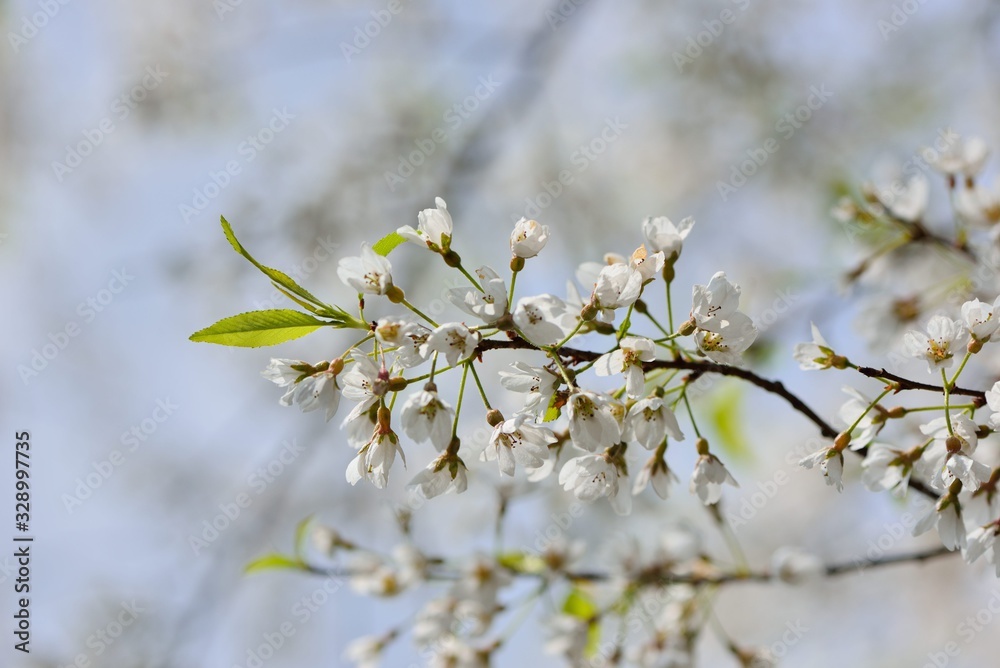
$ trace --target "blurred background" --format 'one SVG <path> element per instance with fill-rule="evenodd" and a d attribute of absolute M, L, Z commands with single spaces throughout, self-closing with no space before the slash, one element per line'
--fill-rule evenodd
<path fill-rule="evenodd" d="M 289 306 L 262 276 L 229 249 L 217 222 L 223 214 L 259 260 L 285 270 L 322 298 L 349 307 L 353 297 L 336 277 L 336 259 L 407 223 L 442 195 L 456 223 L 456 246 L 469 266 L 505 266 L 511 224 L 524 215 L 551 226 L 550 244 L 519 280 L 519 294 L 563 291 L 577 263 L 637 247 L 644 216 L 696 217 L 678 272 L 676 307 L 683 316 L 690 288 L 722 269 L 744 289 L 744 307 L 763 332 L 751 364 L 759 374 L 781 378 L 831 420 L 843 399 L 840 377 L 799 373 L 790 352 L 815 320 L 839 350 L 882 364 L 856 332 L 857 303 L 841 277 L 865 249 L 829 212 L 839 196 L 889 160 L 904 162 L 950 127 L 999 145 L 1000 6 L 996 2 L 774 2 L 751 0 L 614 3 L 597 0 L 492 3 L 305 0 L 284 1 L 2 1 L 0 180 L 0 270 L 5 327 L 0 409 L 5 432 L 31 430 L 34 492 L 33 650 L 29 658 L 3 646 L 3 665 L 132 667 L 244 666 L 265 635 L 292 619 L 296 631 L 266 666 L 338 665 L 349 640 L 406 622 L 426 594 L 385 601 L 361 598 L 345 586 L 304 620 L 290 611 L 323 582 L 289 572 L 243 576 L 243 566 L 266 551 L 290 551 L 295 524 L 311 514 L 366 546 L 387 550 L 400 539 L 393 509 L 408 479 L 433 456 L 414 447 L 407 473 L 396 467 L 386 491 L 344 483 L 344 468 L 352 456 L 332 421 L 278 406 L 279 391 L 258 375 L 271 356 L 329 360 L 351 341 L 323 332 L 276 349 L 235 350 L 187 341 L 190 333 L 237 311 Z M 801 586 L 738 585 L 722 591 L 716 610 L 728 633 L 745 644 L 774 645 L 792 622 L 810 629 L 782 659 L 789 666 L 922 666 L 951 640 L 961 649 L 948 666 L 992 666 L 1000 646 L 1000 621 L 967 638 L 959 626 L 984 609 L 1000 587 L 989 566 L 951 558 Z M 935 544 L 896 533 L 906 506 L 863 490 L 854 460 L 840 496 L 787 456 L 817 445 L 812 427 L 775 398 L 718 381 L 695 408 L 713 419 L 743 488 L 725 492 L 732 510 L 781 472 L 779 493 L 736 530 L 752 564 L 765 566 L 778 545 L 801 545 L 835 562 L 855 559 L 887 535 L 891 553 Z M 443 496 L 413 514 L 414 537 L 428 551 L 452 555 L 490 548 L 500 480 L 492 465 L 477 468 L 464 504 Z M 688 440 L 669 455 L 683 481 L 666 503 L 644 494 L 624 529 L 649 546 L 670 526 L 693 525 L 713 553 L 727 554 L 706 513 L 685 490 L 694 457 Z M 415 304 L 461 319 L 441 298 L 450 276 L 413 248 L 392 254 L 397 279 Z M 507 546 L 527 545 L 570 502 L 552 478 L 511 510 Z M 497 656 L 497 665 L 540 665 L 546 610 Z M 625 541 L 602 502 L 571 530 L 595 550 Z M 207 547 L 194 549 L 191 538 L 243 493 L 252 501 Z M 131 606 L 137 619 L 109 644 L 93 638 Z M 407 638 L 392 648 L 384 665 L 408 666 L 419 654 Z M 706 633 L 701 665 L 731 665 L 716 640 Z M 10 562 L 0 557 L 5 623 L 13 611 Z M 517 400 L 496 387 L 497 402 L 509 411 Z M 947 202 L 943 185 L 933 177 L 932 201 Z M 757 155 L 759 163 L 742 179 L 739 166 Z M 512 360 L 496 357 L 488 375 Z"/>

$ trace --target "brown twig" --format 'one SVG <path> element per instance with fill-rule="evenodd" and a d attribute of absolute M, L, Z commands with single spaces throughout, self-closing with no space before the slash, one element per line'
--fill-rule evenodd
<path fill-rule="evenodd" d="M 788 390 L 781 381 L 766 379 L 749 370 L 707 361 L 677 359 L 675 360 L 657 360 L 643 363 L 644 370 L 661 369 L 675 369 L 690 370 L 698 374 L 709 373 L 739 378 L 784 399 L 790 406 L 809 420 L 817 427 L 823 437 L 832 439 L 836 438 L 839 432 L 812 409 L 800 398 Z M 479 352 L 491 350 L 539 350 L 536 346 L 519 337 L 507 340 L 486 340 L 481 342 L 478 348 Z M 558 350 L 559 355 L 568 359 L 581 362 L 593 361 L 602 353 L 565 347 Z M 937 499 L 939 495 L 928 486 L 919 481 L 910 479 L 909 487 L 932 499 Z M 914 386 L 907 389 L 930 389 L 941 392 L 941 388 L 928 385 L 924 388 L 913 381 L 905 381 Z M 977 396 L 974 391 L 957 389 L 951 393 Z M 867 448 L 851 451 L 863 457 L 867 454 Z M 895 380 L 890 373 L 889 379 L 899 382 L 907 379 Z"/>
<path fill-rule="evenodd" d="M 898 391 L 911 390 L 919 390 L 940 393 L 944 392 L 944 387 L 911 380 L 886 371 L 884 368 L 878 369 L 871 367 L 858 367 L 858 372 L 867 377 L 879 380 L 891 381 L 898 386 Z M 955 387 L 950 390 L 950 395 L 959 395 L 972 397 L 977 407 L 986 404 L 985 394 L 983 391 Z"/>

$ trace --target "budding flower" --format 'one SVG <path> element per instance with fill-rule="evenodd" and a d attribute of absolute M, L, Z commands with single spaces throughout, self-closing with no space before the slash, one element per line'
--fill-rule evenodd
<path fill-rule="evenodd" d="M 675 225 L 669 218 L 661 216 L 654 218 L 646 218 L 643 223 L 643 232 L 647 241 L 647 245 L 653 252 L 662 251 L 667 264 L 673 264 L 680 255 L 684 241 L 692 229 L 695 222 L 693 217 L 688 216 Z"/>
<path fill-rule="evenodd" d="M 388 259 L 374 252 L 366 242 L 361 244 L 361 256 L 346 257 L 339 261 L 337 272 L 339 278 L 348 286 L 363 294 L 386 295 L 400 291 L 394 288 L 391 273 L 392 268 Z"/>
<path fill-rule="evenodd" d="M 811 323 L 813 339 L 812 343 L 800 343 L 795 346 L 793 356 L 802 370 L 824 370 L 832 367 L 842 369 L 847 366 L 847 359 L 837 355 L 824 338 L 815 324 Z"/>
<path fill-rule="evenodd" d="M 397 233 L 408 240 L 418 244 L 424 245 L 432 251 L 444 254 L 449 251 L 453 232 L 453 222 L 445 202 L 441 197 L 435 198 L 436 208 L 423 210 L 418 215 L 418 228 L 414 229 L 411 225 L 398 228 Z"/>
<path fill-rule="evenodd" d="M 511 253 L 515 257 L 525 259 L 537 256 L 547 242 L 550 229 L 534 220 L 529 220 L 522 217 L 516 224 L 510 238 Z"/>

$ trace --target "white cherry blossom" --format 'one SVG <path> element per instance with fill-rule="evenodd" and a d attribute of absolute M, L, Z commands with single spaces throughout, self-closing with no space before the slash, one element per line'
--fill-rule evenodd
<path fill-rule="evenodd" d="M 388 258 L 379 255 L 372 250 L 369 244 L 362 243 L 360 256 L 342 258 L 338 264 L 337 274 L 341 281 L 359 293 L 379 295 L 387 295 L 393 289 L 393 282 L 391 274 L 392 268 Z"/>
<path fill-rule="evenodd" d="M 510 244 L 512 256 L 525 259 L 535 257 L 545 246 L 549 236 L 549 228 L 534 221 L 522 217 L 516 224 L 510 238 Z"/>
<path fill-rule="evenodd" d="M 669 262 L 676 259 L 681 253 L 684 241 L 689 234 L 695 223 L 694 218 L 689 216 L 684 218 L 675 224 L 669 218 L 663 216 L 652 218 L 646 218 L 642 225 L 647 247 L 654 252 L 663 252 L 665 259 Z"/>
<path fill-rule="evenodd" d="M 453 231 L 453 222 L 445 201 L 438 196 L 435 200 L 436 208 L 422 210 L 418 215 L 418 226 L 416 230 L 411 226 L 400 227 L 396 232 L 409 241 L 425 246 L 435 252 L 447 252 L 450 248 Z"/>
<path fill-rule="evenodd" d="M 261 372 L 263 377 L 282 387 L 288 388 L 286 392 L 279 400 L 280 405 L 289 406 L 293 403 L 297 404 L 303 412 L 308 412 L 324 407 L 327 422 L 336 414 L 340 404 L 341 392 L 338 383 L 338 374 L 343 368 L 343 362 L 339 360 L 329 364 L 322 363 L 314 367 L 303 361 L 286 359 L 272 359 L 267 367 Z"/>
<path fill-rule="evenodd" d="M 800 343 L 795 346 L 793 356 L 802 370 L 820 370 L 827 369 L 833 366 L 835 354 L 815 324 L 811 323 L 813 341 L 809 343 Z"/>
<path fill-rule="evenodd" d="M 559 482 L 565 490 L 571 492 L 580 500 L 590 502 L 602 497 L 608 498 L 615 512 L 621 515 L 628 514 L 631 509 L 631 491 L 628 484 L 627 473 L 621 468 L 622 464 L 607 453 L 584 455 L 571 459 L 565 463 L 559 474 Z"/>
<path fill-rule="evenodd" d="M 632 493 L 636 495 L 640 494 L 647 486 L 651 485 L 657 495 L 664 500 L 668 498 L 670 486 L 678 482 L 678 478 L 669 467 L 664 459 L 658 454 L 654 454 L 637 474 Z"/>
<path fill-rule="evenodd" d="M 994 565 L 996 577 L 1000 578 L 1000 555 L 997 548 L 997 538 L 1000 531 L 1000 525 L 995 521 L 987 525 L 977 527 L 967 535 L 967 545 L 964 555 L 966 562 L 971 564 L 985 554 L 988 561 Z"/>
<path fill-rule="evenodd" d="M 463 493 L 467 488 L 468 484 L 466 467 L 463 461 L 456 455 L 446 452 L 433 460 L 428 466 L 414 477 L 407 486 L 410 490 L 426 499 L 432 498 L 453 491 L 457 494 Z"/>
<path fill-rule="evenodd" d="M 944 151 L 938 152 L 929 152 L 928 161 L 933 168 L 946 175 L 955 176 L 960 174 L 969 177 L 975 177 L 982 169 L 990 152 L 986 142 L 981 138 L 976 136 L 964 138 L 954 134 L 955 139 L 947 145 Z"/>
<path fill-rule="evenodd" d="M 655 344 L 649 339 L 642 337 L 636 337 L 628 336 L 621 339 L 617 349 L 598 358 L 594 366 L 595 372 L 598 376 L 608 376 L 621 373 L 625 376 L 627 394 L 631 399 L 641 396 L 644 387 L 645 379 L 642 363 L 653 361 L 655 357 Z"/>
<path fill-rule="evenodd" d="M 353 486 L 362 479 L 366 479 L 376 487 L 382 489 L 386 486 L 389 472 L 398 453 L 403 460 L 405 466 L 405 456 L 398 443 L 398 437 L 390 431 L 385 432 L 377 431 L 371 441 L 359 451 L 358 455 L 349 463 L 346 474 L 347 481 Z"/>
<path fill-rule="evenodd" d="M 518 301 L 514 311 L 513 318 L 515 324 L 528 340 L 537 345 L 554 345 L 565 339 L 574 329 L 578 321 L 578 312 L 572 311 L 563 300 L 551 294 L 545 294 L 523 298 Z"/>
<path fill-rule="evenodd" d="M 567 402 L 567 411 L 569 418 L 569 431 L 571 439 L 577 447 L 592 452 L 615 445 L 620 442 L 623 428 L 613 412 L 610 400 L 603 396 L 586 391 L 572 393 Z"/>
<path fill-rule="evenodd" d="M 503 370 L 499 372 L 501 385 L 506 389 L 512 392 L 525 394 L 524 403 L 522 410 L 538 416 L 543 415 L 549 405 L 556 390 L 562 381 L 561 377 L 545 368 L 531 366 L 523 362 L 516 362 L 511 365 L 513 371 Z"/>
<path fill-rule="evenodd" d="M 741 312 L 734 312 L 720 325 L 714 330 L 699 329 L 695 333 L 694 338 L 700 352 L 715 362 L 732 366 L 743 366 L 742 353 L 750 347 L 758 336 L 758 331 L 750 318 Z"/>
<path fill-rule="evenodd" d="M 412 368 L 421 364 L 427 359 L 420 354 L 421 347 L 430 335 L 432 331 L 421 324 L 403 320 L 388 318 L 382 318 L 377 322 L 375 331 L 376 339 L 385 347 L 395 349 L 396 361 L 402 368 Z"/>
<path fill-rule="evenodd" d="M 473 354 L 480 341 L 480 335 L 463 324 L 459 323 L 449 323 L 438 326 L 431 334 L 421 349 L 421 354 L 426 357 L 435 352 L 443 354 L 449 366 L 454 366 L 461 360 L 467 359 Z"/>
<path fill-rule="evenodd" d="M 929 319 L 926 333 L 916 330 L 910 330 L 904 336 L 904 348 L 908 355 L 927 362 L 929 372 L 936 373 L 940 369 L 950 368 L 953 364 L 955 355 L 960 349 L 964 341 L 966 333 L 960 321 L 951 319 L 942 315 L 935 315 Z"/>
<path fill-rule="evenodd" d="M 483 320 L 488 325 L 493 325 L 508 313 L 507 301 L 508 297 L 505 282 L 491 267 L 483 266 L 476 270 L 482 290 L 474 288 L 454 288 L 449 290 L 447 294 L 448 299 L 456 306 L 468 314 Z"/>
<path fill-rule="evenodd" d="M 705 505 L 715 504 L 721 499 L 723 483 L 738 488 L 738 484 L 723 463 L 708 451 L 708 447 L 704 440 L 700 439 L 697 447 L 699 454 L 690 482 L 690 492 L 696 494 Z"/>
<path fill-rule="evenodd" d="M 640 246 L 632 255 L 629 260 L 629 266 L 634 270 L 640 274 L 644 283 L 654 279 L 656 275 L 662 271 L 665 264 L 664 253 L 660 252 L 648 253 L 645 246 Z"/>
<path fill-rule="evenodd" d="M 946 548 L 953 551 L 960 548 L 965 549 L 967 545 L 967 535 L 965 530 L 961 507 L 957 499 L 949 493 L 939 499 L 937 503 L 918 521 L 913 530 L 913 536 L 920 536 L 936 526 L 941 541 Z"/>
<path fill-rule="evenodd" d="M 523 413 L 495 425 L 489 444 L 482 454 L 482 460 L 487 461 L 497 460 L 501 472 L 513 477 L 517 463 L 526 468 L 538 469 L 549 457 L 549 444 L 555 443 L 558 439 L 550 429 L 536 425 Z"/>
<path fill-rule="evenodd" d="M 818 465 L 823 474 L 827 485 L 835 487 L 838 492 L 843 491 L 844 486 L 842 481 L 844 461 L 842 451 L 833 447 L 825 447 L 799 461 L 799 465 L 810 470 Z"/>
<path fill-rule="evenodd" d="M 723 327 L 738 311 L 741 288 L 727 279 L 725 272 L 720 271 L 714 274 L 707 286 L 695 285 L 692 291 L 692 308 L 691 315 L 697 327 L 702 330 L 719 333 Z"/>
<path fill-rule="evenodd" d="M 910 178 L 904 185 L 896 181 L 891 188 L 884 188 L 876 190 L 879 201 L 894 217 L 907 222 L 918 222 L 923 216 L 927 207 L 929 196 L 929 185 L 927 179 L 920 173 Z"/>
<path fill-rule="evenodd" d="M 638 401 L 630 408 L 625 421 L 625 431 L 624 438 L 628 441 L 636 441 L 649 451 L 658 447 L 668 435 L 676 440 L 681 441 L 685 438 L 674 413 L 669 407 L 665 400 L 656 396 L 649 396 Z"/>
<path fill-rule="evenodd" d="M 974 342 L 987 343 L 1000 325 L 1000 316 L 996 313 L 1000 305 L 1000 297 L 992 304 L 982 303 L 977 298 L 964 303 L 961 308 L 962 321 Z"/>
<path fill-rule="evenodd" d="M 602 322 L 611 323 L 614 319 L 614 310 L 621 308 L 625 308 L 634 304 L 641 294 L 643 280 L 643 275 L 628 264 L 622 263 L 618 263 L 602 268 L 595 284 L 592 296 L 592 304 L 598 309 L 597 318 Z"/>
<path fill-rule="evenodd" d="M 429 390 L 426 388 L 411 395 L 403 405 L 401 413 L 401 423 L 403 431 L 410 438 L 417 442 L 423 442 L 428 440 L 440 451 L 444 450 L 451 442 L 454 413 L 452 407 L 440 398 L 435 387 Z"/>

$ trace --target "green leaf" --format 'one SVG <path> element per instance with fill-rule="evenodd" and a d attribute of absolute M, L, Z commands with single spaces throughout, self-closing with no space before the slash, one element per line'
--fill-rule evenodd
<path fill-rule="evenodd" d="M 320 307 L 331 308 L 299 285 L 289 276 L 278 270 L 261 264 L 243 247 L 236 237 L 232 227 L 224 217 L 220 217 L 222 226 L 226 237 L 234 249 L 277 284 L 304 299 Z"/>
<path fill-rule="evenodd" d="M 717 436 L 719 444 L 724 452 L 736 458 L 746 460 L 751 458 L 751 449 L 744 430 L 745 423 L 742 418 L 743 410 L 743 385 L 735 382 L 727 382 L 714 392 L 707 402 L 709 416 Z"/>
<path fill-rule="evenodd" d="M 244 572 L 248 574 L 269 570 L 280 570 L 284 569 L 299 570 L 307 570 L 305 563 L 298 559 L 275 553 L 264 556 L 255 560 L 246 566 Z"/>
<path fill-rule="evenodd" d="M 586 621 L 594 619 L 598 612 L 598 608 L 594 600 L 589 594 L 579 587 L 574 587 L 568 595 L 562 606 L 562 612 L 570 616 Z"/>
<path fill-rule="evenodd" d="M 206 342 L 239 347 L 258 347 L 274 345 L 298 338 L 330 324 L 305 313 L 286 309 L 252 311 L 223 319 L 210 326 L 191 335 L 190 340 L 197 342 Z"/>
<path fill-rule="evenodd" d="M 561 414 L 561 410 L 555 406 L 558 400 L 558 394 L 554 394 L 550 400 L 549 404 L 543 417 L 543 422 L 552 422 L 559 418 Z"/>
<path fill-rule="evenodd" d="M 392 232 L 381 239 L 372 246 L 372 250 L 379 255 L 384 256 L 388 256 L 393 250 L 408 240 L 397 232 Z"/>

